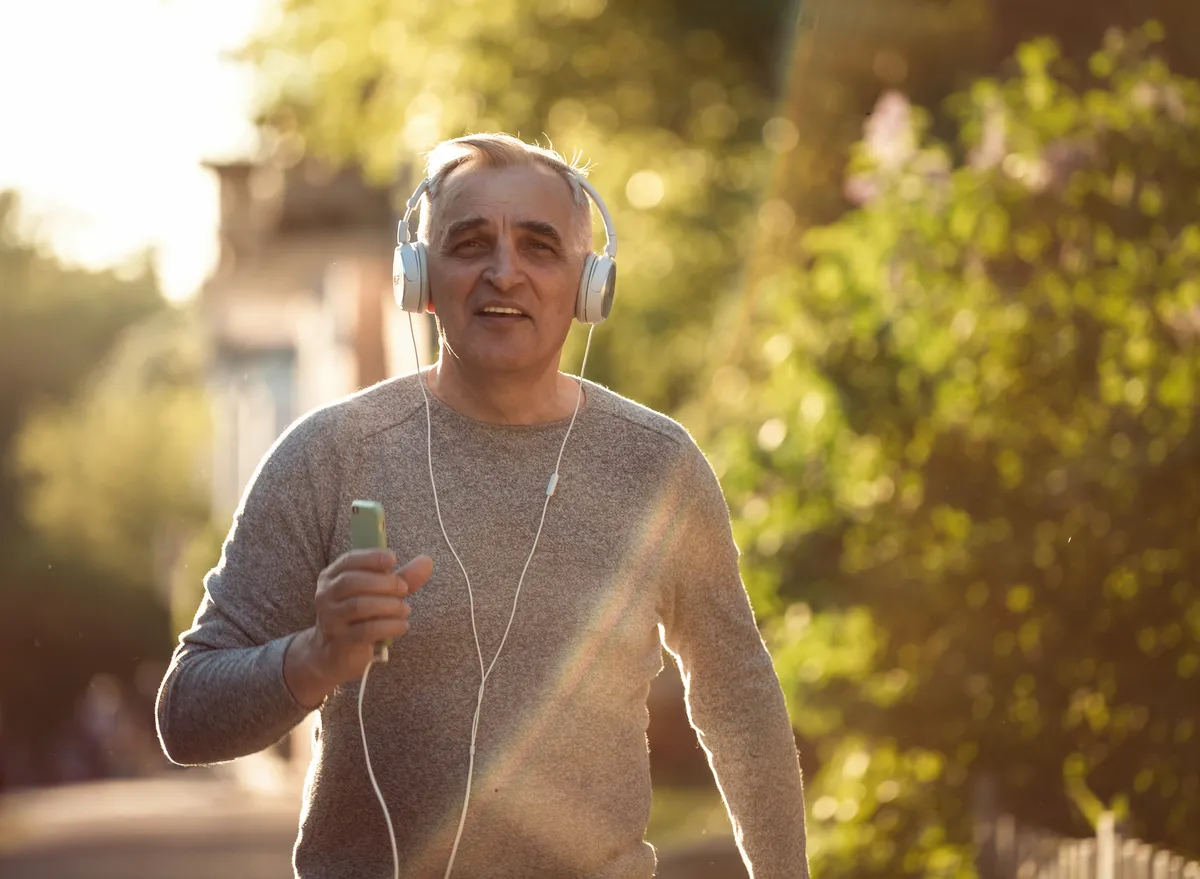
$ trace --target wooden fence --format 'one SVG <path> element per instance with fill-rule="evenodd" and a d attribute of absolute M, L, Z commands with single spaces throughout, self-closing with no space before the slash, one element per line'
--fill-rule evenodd
<path fill-rule="evenodd" d="M 1200 879 L 1200 863 L 1124 836 L 1118 828 L 1112 814 L 1107 813 L 1100 818 L 1095 838 L 1073 839 L 1022 826 L 1008 815 L 977 822 L 976 835 L 977 867 L 981 879 Z"/>

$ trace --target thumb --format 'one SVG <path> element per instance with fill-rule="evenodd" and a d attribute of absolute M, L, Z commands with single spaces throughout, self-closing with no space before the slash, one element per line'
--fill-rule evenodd
<path fill-rule="evenodd" d="M 397 572 L 398 577 L 404 585 L 404 595 L 410 595 L 426 584 L 432 574 L 434 566 L 432 558 L 427 555 L 419 555 L 400 568 Z"/>

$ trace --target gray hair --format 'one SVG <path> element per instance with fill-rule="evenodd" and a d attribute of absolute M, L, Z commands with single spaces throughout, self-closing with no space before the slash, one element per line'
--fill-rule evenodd
<path fill-rule="evenodd" d="M 591 218 L 589 198 L 579 179 L 587 174 L 587 166 L 579 164 L 578 155 L 569 162 L 554 149 L 527 143 L 511 135 L 499 133 L 480 133 L 440 142 L 427 154 L 426 175 L 430 182 L 422 197 L 418 239 L 429 245 L 433 224 L 434 206 L 446 180 L 453 171 L 470 162 L 477 161 L 486 167 L 498 168 L 543 165 L 556 172 L 570 187 L 578 232 L 585 250 L 590 249 L 591 231 Z"/>

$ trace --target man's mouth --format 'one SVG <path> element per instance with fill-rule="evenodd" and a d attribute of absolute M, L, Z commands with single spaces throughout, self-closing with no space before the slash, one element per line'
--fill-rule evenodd
<path fill-rule="evenodd" d="M 504 306 L 487 306 L 478 312 L 479 315 L 491 320 L 504 321 L 516 321 L 528 318 L 528 315 L 518 309 Z"/>

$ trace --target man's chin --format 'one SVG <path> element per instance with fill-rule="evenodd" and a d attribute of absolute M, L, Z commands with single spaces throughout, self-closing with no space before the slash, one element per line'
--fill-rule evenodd
<path fill-rule="evenodd" d="M 502 348 L 489 346 L 480 346 L 473 350 L 468 348 L 470 353 L 465 355 L 459 348 L 459 360 L 468 370 L 490 375 L 527 375 L 538 372 L 543 363 L 538 359 L 530 356 L 529 350 L 523 350 L 515 346 Z"/>

